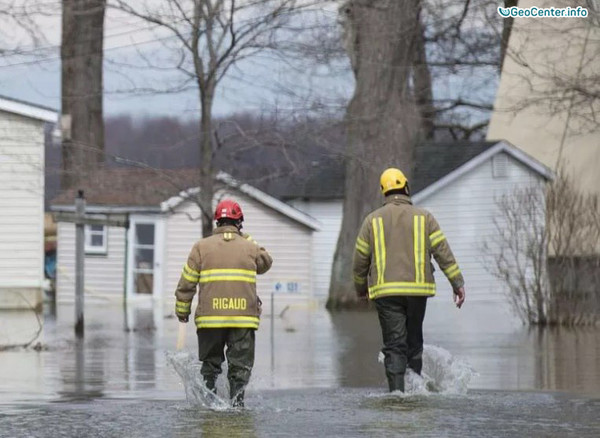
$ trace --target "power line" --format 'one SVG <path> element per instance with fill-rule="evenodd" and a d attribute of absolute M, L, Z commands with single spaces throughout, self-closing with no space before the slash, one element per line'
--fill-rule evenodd
<path fill-rule="evenodd" d="M 152 40 L 145 41 L 126 44 L 124 45 L 107 48 L 103 50 L 103 53 L 133 47 L 159 42 L 178 38 L 178 35 L 171 35 L 166 37 L 156 38 Z M 0 69 L 15 67 L 20 66 L 32 65 L 49 62 L 57 61 L 61 60 L 61 55 L 55 55 L 53 56 L 44 58 L 1 65 L 0 64 Z M 79 55 L 70 57 L 62 58 L 69 60 L 90 56 L 98 55 L 100 53 L 89 53 L 91 54 Z"/>

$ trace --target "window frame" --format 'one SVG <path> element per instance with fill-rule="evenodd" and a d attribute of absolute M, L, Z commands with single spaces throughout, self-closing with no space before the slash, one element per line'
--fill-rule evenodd
<path fill-rule="evenodd" d="M 85 239 L 84 251 L 86 255 L 107 255 L 107 249 L 108 231 L 106 225 L 93 225 L 102 227 L 102 231 L 91 230 L 92 225 L 85 225 L 84 229 L 84 233 Z M 102 245 L 92 245 L 92 237 L 93 235 L 97 236 L 98 235 L 102 235 Z"/>

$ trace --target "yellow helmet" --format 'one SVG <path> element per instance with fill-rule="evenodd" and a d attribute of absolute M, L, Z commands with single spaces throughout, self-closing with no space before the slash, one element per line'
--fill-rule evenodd
<path fill-rule="evenodd" d="M 383 194 L 386 194 L 388 191 L 396 189 L 404 189 L 407 185 L 407 179 L 403 173 L 403 172 L 396 168 L 388 168 L 381 174 L 380 181 L 380 186 Z"/>

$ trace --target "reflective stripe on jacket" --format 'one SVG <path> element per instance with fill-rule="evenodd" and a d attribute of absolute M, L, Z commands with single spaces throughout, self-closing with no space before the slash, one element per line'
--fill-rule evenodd
<path fill-rule="evenodd" d="M 387 197 L 384 206 L 374 211 L 365 218 L 356 241 L 353 262 L 353 278 L 356 291 L 361 295 L 368 293 L 370 300 L 386 296 L 402 295 L 407 296 L 434 296 L 436 291 L 431 260 L 432 255 L 453 287 L 458 288 L 464 284 L 463 277 L 445 237 L 434 217 L 426 210 L 413 206 L 409 197 L 404 195 L 392 195 Z"/>
<path fill-rule="evenodd" d="M 266 273 L 272 265 L 272 259 L 265 249 L 261 247 L 248 235 L 242 235 L 233 225 L 215 228 L 212 236 L 202 239 L 194 245 L 185 264 L 175 293 L 176 297 L 175 311 L 178 316 L 187 316 L 191 313 L 192 299 L 199 288 L 198 304 L 195 313 L 195 323 L 198 328 L 219 328 L 228 327 L 257 329 L 259 325 L 260 306 L 256 291 L 256 275 Z"/>

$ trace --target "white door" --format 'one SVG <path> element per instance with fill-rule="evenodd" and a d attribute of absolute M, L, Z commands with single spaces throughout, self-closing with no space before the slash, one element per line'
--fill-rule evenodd
<path fill-rule="evenodd" d="M 128 268 L 127 297 L 134 300 L 155 299 L 162 297 L 161 287 L 162 283 L 162 220 L 153 217 L 134 216 L 130 217 L 130 225 L 128 237 Z"/>

